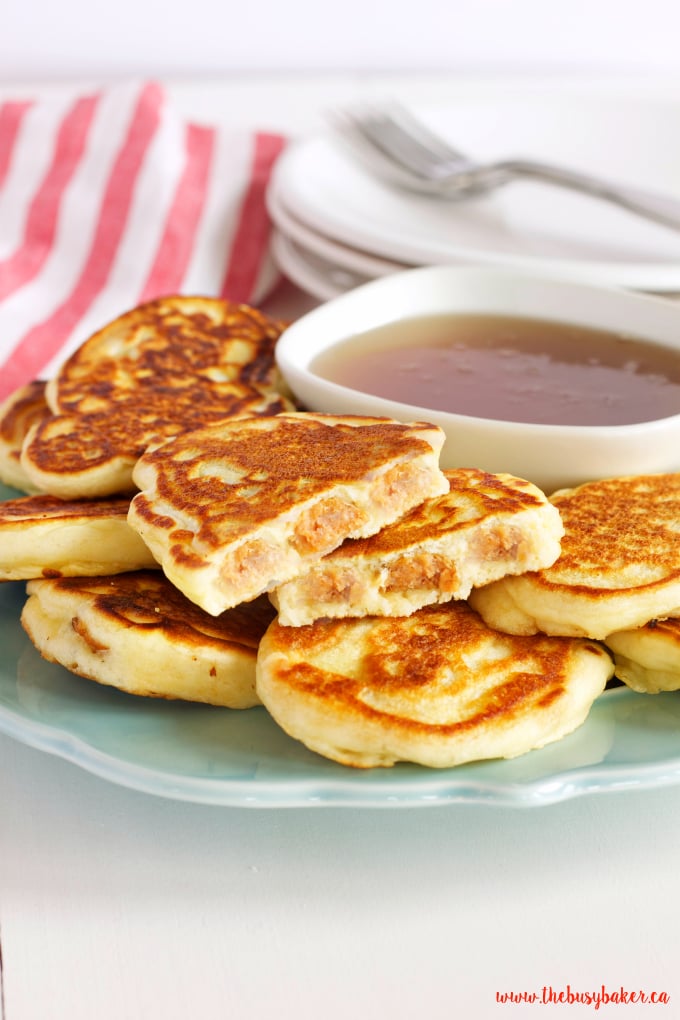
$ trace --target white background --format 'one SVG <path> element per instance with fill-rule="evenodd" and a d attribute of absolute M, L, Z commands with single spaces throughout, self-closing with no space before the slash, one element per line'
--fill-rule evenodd
<path fill-rule="evenodd" d="M 119 0 L 105 4 L 84 0 L 5 0 L 0 38 L 0 81 L 92 76 L 227 74 L 237 71 L 339 70 L 468 72 L 473 71 L 670 71 L 680 70 L 680 4 L 675 0 L 422 0 L 249 0 L 195 0 L 181 4 L 158 0 Z"/>
<path fill-rule="evenodd" d="M 680 787 L 584 797 L 546 808 L 512 810 L 466 805 L 418 810 L 233 810 L 161 800 L 114 785 L 0 735 L 0 1020 L 258 1020 L 294 1016 L 299 1020 L 413 1020 L 499 1020 L 503 1017 L 679 1017 L 678 938 Z M 143 75 L 178 78 L 242 76 L 249 86 L 175 94 L 212 117 L 223 100 L 232 120 L 263 124 L 270 111 L 291 126 L 382 72 L 414 74 L 676 74 L 680 69 L 680 3 L 676 0 L 558 0 L 342 0 L 333 5 L 324 0 L 194 0 L 180 5 L 158 0 L 119 0 L 106 6 L 89 0 L 5 0 L 0 38 L 0 85 Z M 497 1005 L 494 993 L 542 988 L 596 990 L 602 987 L 665 991 L 672 995 L 670 1008 L 556 1006 L 552 1009 Z M 330 72 L 336 79 L 323 90 L 305 72 Z M 278 71 L 292 80 L 284 89 L 275 81 Z"/>

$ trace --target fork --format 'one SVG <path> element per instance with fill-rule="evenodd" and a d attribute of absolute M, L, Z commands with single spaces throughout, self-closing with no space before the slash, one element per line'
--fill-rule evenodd
<path fill-rule="evenodd" d="M 453 200 L 479 195 L 520 179 L 530 179 L 584 193 L 624 208 L 630 212 L 674 229 L 680 229 L 680 200 L 594 177 L 576 170 L 527 159 L 507 159 L 482 163 L 474 160 L 459 151 L 397 103 L 385 107 L 338 111 L 331 118 L 339 136 L 358 160 L 375 174 L 400 187 L 420 193 Z"/>

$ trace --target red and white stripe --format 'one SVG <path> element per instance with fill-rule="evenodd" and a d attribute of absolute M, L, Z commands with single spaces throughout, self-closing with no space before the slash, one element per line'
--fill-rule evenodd
<path fill-rule="evenodd" d="M 67 355 L 93 332 L 138 303 L 169 293 L 197 293 L 257 304 L 277 279 L 269 255 L 270 226 L 264 196 L 273 164 L 285 144 L 281 136 L 228 131 L 183 121 L 170 107 L 161 88 L 156 83 L 124 84 L 92 95 L 0 104 L 0 400 L 32 378 L 49 377 Z"/>

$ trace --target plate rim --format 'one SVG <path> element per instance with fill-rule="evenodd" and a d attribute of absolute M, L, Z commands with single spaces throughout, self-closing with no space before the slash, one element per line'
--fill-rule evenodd
<path fill-rule="evenodd" d="M 316 256 L 341 268 L 357 274 L 379 276 L 410 268 L 409 263 L 380 257 L 369 252 L 349 246 L 323 234 L 299 220 L 294 213 L 287 209 L 286 204 L 276 185 L 276 181 L 273 177 L 267 189 L 266 199 L 268 210 L 276 229 L 298 245 Z"/>
<path fill-rule="evenodd" d="M 391 769 L 388 789 L 380 782 L 370 783 L 370 771 L 361 785 L 352 786 L 352 777 L 288 778 L 282 781 L 229 779 L 187 776 L 179 772 L 150 768 L 103 751 L 67 728 L 28 718 L 0 704 L 0 731 L 8 737 L 43 753 L 51 754 L 89 773 L 116 785 L 167 799 L 225 807 L 284 808 L 328 807 L 374 809 L 463 805 L 508 808 L 530 808 L 545 807 L 590 795 L 656 788 L 680 784 L 680 748 L 677 758 L 663 762 L 629 765 L 596 763 L 574 769 L 567 768 L 539 779 L 508 784 L 492 780 L 466 779 L 459 767 L 443 770 L 424 770 L 415 791 L 412 778 L 392 782 Z M 622 686 L 606 693 L 607 699 L 633 699 L 636 693 Z"/>
<path fill-rule="evenodd" d="M 333 241 L 381 258 L 413 264 L 440 264 L 452 261 L 530 270 L 541 264 L 564 276 L 609 285 L 664 292 L 680 292 L 680 259 L 670 255 L 664 260 L 652 262 L 558 259 L 539 253 L 534 255 L 496 253 L 479 247 L 428 245 L 425 241 L 405 238 L 403 233 L 395 230 L 381 236 L 355 217 L 348 223 L 345 212 L 334 203 L 327 203 L 322 210 L 317 202 L 312 208 L 308 203 L 310 175 L 309 153 L 321 146 L 333 158 L 344 159 L 344 154 L 334 144 L 331 131 L 322 129 L 313 134 L 295 139 L 283 152 L 274 169 L 269 187 L 277 199 L 306 229 L 328 237 Z M 677 107 L 680 114 L 680 103 L 673 97 L 640 95 L 635 97 L 639 103 Z M 468 105 L 488 105 L 498 100 L 497 95 L 480 98 L 449 100 L 445 106 L 452 109 Z M 505 99 L 516 103 L 524 99 L 546 101 L 530 88 L 525 95 L 516 91 Z M 296 164 L 303 165 L 307 159 L 304 190 L 291 183 L 296 176 L 299 181 Z M 443 103 L 408 102 L 413 110 L 442 109 Z M 585 103 L 587 97 L 552 91 L 550 97 Z M 367 172 L 351 162 L 352 170 L 359 180 L 372 181 Z M 615 98 L 607 92 L 596 98 L 610 102 Z M 412 202 L 415 197 L 403 194 L 404 203 Z"/>
<path fill-rule="evenodd" d="M 328 263 L 327 276 L 322 268 L 307 261 L 306 254 L 297 243 L 276 228 L 272 233 L 270 242 L 273 258 L 279 269 L 289 280 L 314 297 L 322 301 L 332 300 L 348 290 L 371 281 L 370 277 L 358 278 L 354 271 Z M 356 278 L 344 287 L 333 281 L 330 275 L 335 271 L 350 274 Z M 317 259 L 322 258 L 309 251 L 310 258 Z"/>

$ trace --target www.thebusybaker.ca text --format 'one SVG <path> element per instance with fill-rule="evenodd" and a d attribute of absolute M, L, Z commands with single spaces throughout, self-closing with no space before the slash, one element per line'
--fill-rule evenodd
<path fill-rule="evenodd" d="M 597 991 L 584 991 L 574 990 L 568 983 L 565 988 L 557 989 L 550 985 L 545 986 L 539 991 L 526 991 L 496 992 L 496 1002 L 502 1004 L 531 1004 L 540 1005 L 563 1004 L 584 1005 L 599 1009 L 601 1005 L 652 1004 L 668 1005 L 671 999 L 667 992 L 659 991 L 627 990 L 623 986 L 612 991 L 603 985 Z"/>

